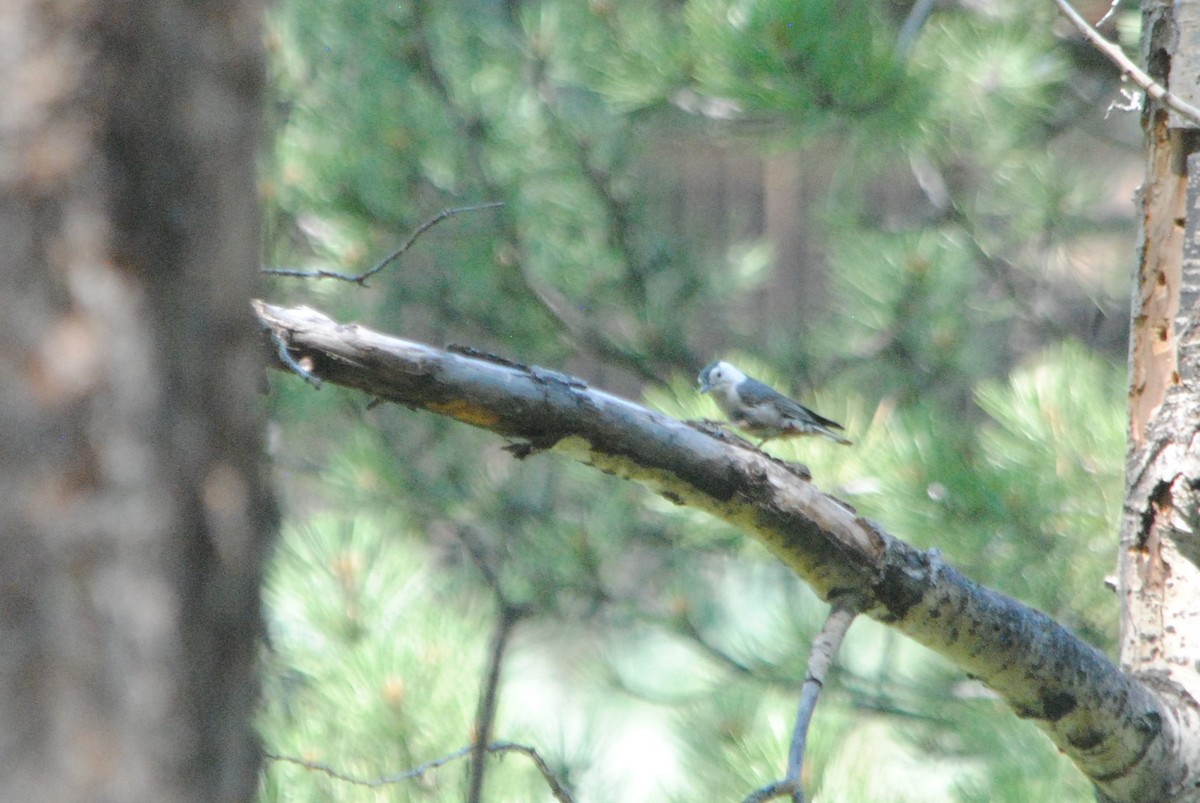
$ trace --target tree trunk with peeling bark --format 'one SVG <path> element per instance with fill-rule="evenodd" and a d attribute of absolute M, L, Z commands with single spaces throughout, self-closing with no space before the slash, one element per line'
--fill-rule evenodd
<path fill-rule="evenodd" d="M 1181 764 L 1188 770 L 1172 800 L 1200 800 L 1200 520 L 1200 141 L 1196 123 L 1149 101 L 1143 116 L 1146 147 L 1146 179 L 1139 198 L 1143 211 L 1130 340 L 1129 443 L 1126 465 L 1126 491 L 1118 562 L 1121 599 L 1120 665 L 1132 676 L 1143 680 L 1183 724 L 1177 746 Z M 1143 59 L 1152 78 L 1192 105 L 1200 101 L 1200 3 L 1143 3 Z"/>
<path fill-rule="evenodd" d="M 259 244 L 255 163 L 262 103 L 261 5 L 253 0 L 8 0 L 0 14 L 0 78 L 4 99 L 0 106 L 0 312 L 0 801 L 233 801 L 254 799 L 259 752 L 250 721 L 256 702 L 261 566 L 275 515 L 261 456 L 260 368 L 255 325 L 247 305 L 257 279 Z"/>

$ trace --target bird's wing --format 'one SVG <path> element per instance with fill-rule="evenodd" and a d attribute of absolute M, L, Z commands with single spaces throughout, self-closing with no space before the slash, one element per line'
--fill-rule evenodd
<path fill-rule="evenodd" d="M 765 404 L 769 403 L 777 406 L 784 415 L 794 417 L 801 420 L 811 421 L 823 426 L 843 430 L 843 426 L 837 422 L 822 416 L 758 380 L 747 378 L 737 387 L 738 393 L 744 403 L 751 405 Z"/>
<path fill-rule="evenodd" d="M 813 420 L 817 423 L 823 426 L 839 430 L 844 430 L 844 426 L 837 422 L 827 418 L 797 403 L 795 406 L 799 408 L 805 415 Z"/>

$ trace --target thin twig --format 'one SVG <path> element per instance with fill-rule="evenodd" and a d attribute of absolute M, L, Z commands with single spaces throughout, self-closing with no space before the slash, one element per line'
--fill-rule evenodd
<path fill-rule="evenodd" d="M 369 779 L 348 775 L 326 764 L 296 757 L 267 753 L 263 755 L 265 759 L 298 765 L 308 769 L 321 772 L 337 780 L 356 785 L 370 787 L 379 787 L 419 778 L 431 771 L 451 762 L 467 756 L 474 746 L 467 746 L 447 755 L 431 760 L 399 774 Z M 489 747 L 495 748 L 496 744 Z"/>
<path fill-rule="evenodd" d="M 896 46 L 896 52 L 902 57 L 906 57 L 911 49 L 922 27 L 933 9 L 936 0 L 916 0 L 905 20 L 897 37 Z"/>
<path fill-rule="evenodd" d="M 277 352 L 281 362 L 302 378 L 316 389 L 321 389 L 321 380 L 292 357 L 286 342 L 280 333 L 272 329 L 270 333 L 273 342 L 277 348 Z"/>
<path fill-rule="evenodd" d="M 1087 40 L 1103 53 L 1125 74 L 1148 94 L 1172 110 L 1200 126 L 1200 110 L 1172 93 L 1143 71 L 1127 57 L 1119 47 L 1106 39 L 1097 31 L 1065 0 L 1054 0 L 1062 12 L 1077 27 Z"/>
<path fill-rule="evenodd" d="M 1094 27 L 1098 29 L 1103 25 L 1111 18 L 1115 15 L 1122 0 L 1112 0 L 1110 7 L 1103 17 L 1095 23 Z"/>
<path fill-rule="evenodd" d="M 546 782 L 555 798 L 562 803 L 574 803 L 573 797 L 569 791 L 560 781 L 543 757 L 532 747 L 510 742 L 491 743 L 488 748 L 489 752 L 498 753 L 513 751 L 526 755 L 536 766 Z"/>
<path fill-rule="evenodd" d="M 848 629 L 856 615 L 853 609 L 840 602 L 835 602 L 821 630 L 813 640 L 790 745 L 785 778 L 757 789 L 744 799 L 743 803 L 757 803 L 789 795 L 793 803 L 804 803 L 802 776 L 803 762 L 808 730 L 825 678 Z"/>
<path fill-rule="evenodd" d="M 524 609 L 501 600 L 501 608 L 493 637 L 484 689 L 480 699 L 475 722 L 475 742 L 472 748 L 469 789 L 467 803 L 481 803 L 487 755 L 490 749 L 489 742 L 495 719 L 500 679 L 505 653 L 515 626 L 524 614 Z"/>
<path fill-rule="evenodd" d="M 835 603 L 811 647 L 806 678 L 802 688 L 788 759 L 786 779 L 794 783 L 797 789 L 793 797 L 799 803 L 803 800 L 799 789 L 808 729 L 827 673 L 856 614 L 853 610 L 839 603 Z"/>
<path fill-rule="evenodd" d="M 466 757 L 475 749 L 475 745 L 469 745 L 447 755 L 431 760 L 403 773 L 371 779 L 358 778 L 341 772 L 326 764 L 295 757 L 268 753 L 264 755 L 264 759 L 294 764 L 312 770 L 321 772 L 337 780 L 366 787 L 378 787 L 416 779 L 453 761 Z M 574 803 L 574 798 L 557 777 L 543 757 L 533 747 L 511 742 L 498 742 L 487 745 L 486 750 L 491 753 L 519 752 L 529 757 L 543 776 L 555 798 L 562 803 Z"/>
<path fill-rule="evenodd" d="M 507 597 L 501 585 L 498 571 L 492 566 L 485 552 L 484 545 L 477 540 L 472 529 L 464 526 L 454 528 L 454 533 L 481 574 L 485 582 L 495 595 L 501 608 L 508 605 Z"/>
<path fill-rule="evenodd" d="M 499 575 L 486 558 L 482 545 L 476 542 L 472 532 L 467 527 L 456 528 L 456 533 L 496 598 L 499 614 L 491 645 L 487 670 L 474 724 L 474 740 L 470 770 L 468 803 L 478 803 L 482 798 L 482 789 L 486 768 L 486 754 L 493 727 L 498 704 L 499 684 L 504 657 L 515 626 L 528 612 L 527 607 L 511 601 L 504 590 Z"/>
<path fill-rule="evenodd" d="M 743 799 L 742 803 L 763 803 L 766 801 L 790 795 L 794 792 L 795 786 L 792 782 L 785 780 L 782 780 L 773 782 L 754 791 L 749 795 Z"/>
<path fill-rule="evenodd" d="M 503 206 L 504 202 L 490 202 L 477 205 L 444 209 L 440 212 L 420 225 L 401 246 L 371 268 L 359 274 L 348 274 L 322 269 L 308 271 L 288 268 L 266 268 L 261 271 L 267 274 L 295 278 L 322 279 L 326 278 L 340 280 L 365 286 L 366 280 L 380 272 L 392 262 L 408 251 L 422 234 L 445 219 L 464 213 L 483 210 Z"/>

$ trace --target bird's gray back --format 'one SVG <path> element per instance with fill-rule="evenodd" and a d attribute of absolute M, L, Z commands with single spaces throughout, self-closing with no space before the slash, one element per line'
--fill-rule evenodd
<path fill-rule="evenodd" d="M 740 399 L 746 406 L 756 406 L 768 404 L 777 409 L 783 418 L 792 418 L 804 422 L 814 421 L 825 426 L 841 428 L 839 424 L 816 413 L 760 381 L 749 377 L 735 388 Z"/>

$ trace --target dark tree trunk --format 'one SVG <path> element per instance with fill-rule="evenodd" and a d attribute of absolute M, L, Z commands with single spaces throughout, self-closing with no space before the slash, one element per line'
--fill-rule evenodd
<path fill-rule="evenodd" d="M 261 6 L 251 0 L 12 0 L 0 15 L 0 87 L 0 347 L 0 801 L 248 801 L 255 792 L 258 753 L 250 721 L 255 701 L 261 565 L 276 517 L 261 458 L 261 409 L 254 390 L 261 365 L 249 306 L 259 261 L 254 159 L 262 99 Z"/>

